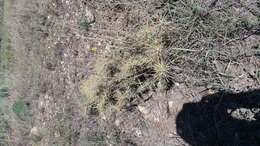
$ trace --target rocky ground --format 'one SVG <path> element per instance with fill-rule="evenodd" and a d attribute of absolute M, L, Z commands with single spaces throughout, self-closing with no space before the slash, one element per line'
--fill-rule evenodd
<path fill-rule="evenodd" d="M 204 116 L 208 114 L 209 118 L 198 115 L 198 117 L 208 119 L 204 121 L 191 120 L 191 124 L 188 117 L 194 118 L 191 112 L 185 108 L 188 103 L 193 103 L 211 110 L 218 107 L 218 102 L 208 105 L 204 97 L 218 96 L 219 90 L 231 93 L 246 92 L 256 90 L 254 96 L 259 97 L 260 75 L 260 47 L 260 25 L 255 25 L 251 30 L 244 30 L 232 39 L 222 35 L 224 41 L 220 42 L 224 49 L 219 53 L 231 55 L 228 59 L 220 55 L 210 60 L 210 65 L 214 67 L 214 76 L 206 72 L 197 76 L 197 71 L 192 71 L 193 64 L 185 67 L 185 63 L 175 67 L 184 70 L 176 73 L 176 81 L 173 87 L 166 92 L 158 92 L 151 94 L 149 98 L 135 106 L 131 110 L 121 111 L 108 116 L 99 116 L 88 111 L 80 104 L 83 96 L 80 92 L 80 87 L 83 81 L 87 79 L 92 72 L 92 63 L 98 54 L 109 51 L 113 45 L 113 35 L 120 35 L 118 31 L 133 32 L 153 16 L 162 16 L 161 1 L 131 1 L 91 0 L 87 1 L 81 0 L 48 0 L 44 1 L 38 0 L 33 1 L 27 0 L 13 0 L 12 7 L 12 18 L 9 22 L 11 27 L 12 41 L 16 62 L 12 76 L 15 84 L 12 88 L 10 98 L 10 110 L 17 101 L 23 102 L 27 112 L 20 114 L 10 113 L 10 145 L 25 146 L 29 145 L 86 146 L 106 145 L 139 146 L 202 146 L 212 145 L 212 141 L 203 141 L 203 136 L 208 137 L 207 133 L 195 133 L 198 128 L 195 122 L 206 123 L 216 118 L 212 112 L 204 112 Z M 256 99 L 251 99 L 257 103 L 240 103 L 240 99 L 248 94 L 232 96 L 228 94 L 229 98 L 239 99 L 235 101 L 220 102 L 219 111 L 223 112 L 226 108 L 235 108 L 229 115 L 240 120 L 251 119 L 258 120 L 259 105 Z M 235 10 L 234 14 L 258 23 L 260 16 L 260 3 L 253 0 L 242 0 L 238 2 L 229 1 L 235 3 L 230 6 Z M 240 135 L 231 136 L 227 134 L 232 142 L 219 142 L 213 141 L 215 145 L 257 145 L 257 143 L 251 143 L 241 135 L 245 142 L 239 141 Z M 209 4 L 216 5 L 214 9 L 224 9 L 224 1 L 197 1 L 210 8 Z M 190 49 L 204 50 L 196 45 L 191 44 Z M 192 110 L 203 113 L 202 109 L 191 106 Z M 215 134 L 211 138 L 219 138 L 222 136 Z M 200 54 L 211 54 L 203 50 Z M 200 57 L 195 52 L 194 57 Z M 197 44 L 204 44 L 203 40 Z M 182 118 L 182 112 L 186 115 Z M 252 124 L 256 127 L 260 124 Z M 216 119 L 221 122 L 222 118 Z M 231 120 L 228 124 L 233 125 Z M 226 47 L 227 43 L 231 46 Z"/>

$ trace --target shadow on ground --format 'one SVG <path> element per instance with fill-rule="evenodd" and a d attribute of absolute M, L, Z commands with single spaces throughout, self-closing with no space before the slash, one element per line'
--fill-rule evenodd
<path fill-rule="evenodd" d="M 193 146 L 260 146 L 260 90 L 254 90 L 256 91 L 245 92 L 237 94 L 233 94 L 224 92 L 220 92 L 216 94 L 204 97 L 203 97 L 201 101 L 196 103 L 190 103 L 184 104 L 182 111 L 178 115 L 176 123 L 177 123 L 177 130 L 179 135 L 188 143 Z"/>

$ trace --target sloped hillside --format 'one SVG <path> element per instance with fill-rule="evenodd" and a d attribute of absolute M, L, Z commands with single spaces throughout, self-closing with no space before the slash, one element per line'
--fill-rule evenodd
<path fill-rule="evenodd" d="M 255 129 L 259 129 L 259 106 L 257 98 L 259 94 L 260 79 L 260 3 L 256 0 L 145 0 L 7 0 L 1 0 L 1 27 L 0 82 L 0 119 L 0 145 L 21 146 L 159 146 L 189 146 L 236 145 L 241 146 L 249 145 L 256 146 L 258 143 Z"/>

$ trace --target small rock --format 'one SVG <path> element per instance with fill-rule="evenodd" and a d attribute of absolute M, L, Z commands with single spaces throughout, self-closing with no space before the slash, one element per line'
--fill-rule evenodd
<path fill-rule="evenodd" d="M 42 140 L 43 137 L 40 131 L 37 127 L 33 127 L 30 132 L 30 135 L 33 141 L 37 142 Z"/>
<path fill-rule="evenodd" d="M 141 107 L 139 104 L 138 109 L 142 114 L 146 115 L 150 113 L 150 109 L 149 111 L 146 107 L 142 106 Z"/>
<path fill-rule="evenodd" d="M 168 137 L 170 138 L 174 138 L 176 136 L 172 133 L 169 133 Z"/>
<path fill-rule="evenodd" d="M 116 126 L 120 126 L 120 122 L 121 124 L 120 120 L 116 119 L 118 120 L 115 120 L 115 124 Z"/>
<path fill-rule="evenodd" d="M 170 101 L 168 102 L 169 108 L 173 108 L 173 106 L 174 102 L 172 101 Z"/>
<path fill-rule="evenodd" d="M 179 87 L 180 85 L 180 84 L 176 82 L 175 85 L 175 86 Z"/>
<path fill-rule="evenodd" d="M 91 12 L 89 8 L 86 8 L 85 13 L 85 18 L 88 23 L 94 23 L 95 21 L 95 17 L 93 13 Z"/>
<path fill-rule="evenodd" d="M 30 133 L 33 135 L 37 135 L 39 132 L 38 128 L 36 127 L 34 127 L 32 128 Z"/>
<path fill-rule="evenodd" d="M 140 129 L 136 128 L 134 130 L 137 137 L 141 137 L 142 135 L 142 131 Z"/>

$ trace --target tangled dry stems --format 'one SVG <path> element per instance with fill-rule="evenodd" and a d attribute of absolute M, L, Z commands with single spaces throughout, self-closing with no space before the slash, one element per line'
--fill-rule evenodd
<path fill-rule="evenodd" d="M 236 52 L 238 51 L 234 46 L 236 42 L 243 40 L 243 35 L 247 35 L 256 24 L 242 18 L 236 14 L 233 5 L 235 4 L 227 1 L 224 5 L 212 7 L 211 5 L 207 6 L 204 2 L 198 0 L 194 1 L 169 1 L 165 2 L 161 5 L 162 13 L 147 18 L 147 23 L 138 27 L 137 31 L 131 31 L 127 29 L 114 30 L 114 25 L 118 23 L 111 24 L 111 30 L 105 32 L 101 28 L 99 33 L 103 35 L 88 36 L 110 41 L 111 47 L 108 52 L 105 52 L 98 56 L 94 66 L 94 74 L 83 83 L 81 91 L 88 98 L 85 98 L 87 105 L 94 105 L 100 113 L 103 113 L 109 108 L 120 110 L 124 109 L 143 100 L 146 93 L 166 90 L 171 86 L 175 80 L 181 80 L 183 83 L 188 81 L 194 84 L 217 84 L 221 88 L 225 88 L 229 80 L 219 73 L 214 64 L 214 60 L 219 60 L 226 64 L 236 60 Z M 123 7 L 128 4 L 122 3 L 119 7 Z M 141 11 L 141 15 L 147 13 Z M 110 12 L 116 15 L 116 12 Z M 104 37 L 102 36 L 107 33 Z"/>
<path fill-rule="evenodd" d="M 97 57 L 94 66 L 94 74 L 89 77 L 82 85 L 82 92 L 87 98 L 87 104 L 94 104 L 100 113 L 105 112 L 108 107 L 112 107 L 113 109 L 120 110 L 129 106 L 130 106 L 133 101 L 137 101 L 142 99 L 142 95 L 148 92 L 154 92 L 158 88 L 166 88 L 169 86 L 170 70 L 170 65 L 165 58 L 164 49 L 162 38 L 163 31 L 160 30 L 162 26 L 156 25 L 151 25 L 153 26 L 146 25 L 139 30 L 134 37 L 131 38 L 131 44 L 123 44 L 128 48 L 114 48 L 109 52 L 113 52 L 110 54 L 103 54 Z M 120 38 L 121 42 L 119 43 L 126 42 L 127 38 Z"/>

